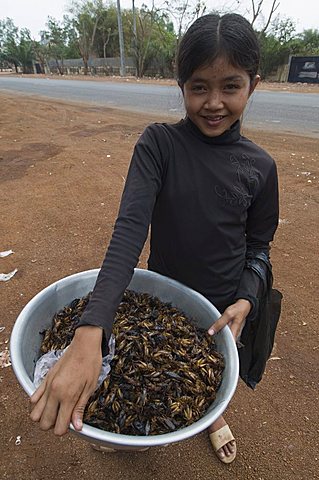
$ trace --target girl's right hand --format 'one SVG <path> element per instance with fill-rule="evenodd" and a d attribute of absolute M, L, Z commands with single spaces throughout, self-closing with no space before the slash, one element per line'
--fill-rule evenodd
<path fill-rule="evenodd" d="M 226 308 L 226 309 L 220 317 L 208 330 L 208 332 L 211 336 L 215 334 L 227 325 L 229 326 L 233 336 L 236 342 L 240 335 L 245 324 L 246 319 L 251 310 L 252 306 L 248 300 L 244 299 L 238 299 L 235 303 Z"/>
<path fill-rule="evenodd" d="M 31 397 L 32 410 L 30 416 L 33 421 L 38 422 L 42 430 L 48 430 L 53 428 L 56 435 L 62 435 L 67 433 L 71 420 L 75 430 L 81 430 L 83 425 L 83 416 L 86 403 L 96 387 L 102 364 L 101 344 L 103 331 L 100 327 L 90 326 L 81 326 L 76 331 L 73 339 L 69 347 L 58 361 L 50 370 L 39 387 Z"/>

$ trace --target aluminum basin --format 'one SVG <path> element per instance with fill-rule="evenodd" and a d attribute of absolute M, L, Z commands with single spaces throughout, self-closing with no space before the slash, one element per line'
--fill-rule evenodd
<path fill-rule="evenodd" d="M 34 392 L 33 375 L 35 364 L 39 357 L 42 338 L 39 332 L 50 327 L 54 314 L 75 299 L 83 296 L 93 289 L 99 270 L 95 269 L 78 273 L 64 278 L 52 284 L 37 294 L 22 310 L 16 321 L 11 335 L 10 348 L 12 366 L 18 380 L 22 387 L 29 396 Z M 91 443 L 120 450 L 137 450 L 179 442 L 195 435 L 206 429 L 212 423 L 224 412 L 234 393 L 237 385 L 239 370 L 238 354 L 235 342 L 229 328 L 225 327 L 222 331 L 215 335 L 216 349 L 224 355 L 225 365 L 221 384 L 216 398 L 205 415 L 201 419 L 189 426 L 173 432 L 165 434 L 148 436 L 134 436 L 118 434 L 105 431 L 84 424 L 82 431 L 77 433 L 70 424 L 70 430 Z M 144 292 L 157 297 L 164 302 L 168 302 L 180 309 L 188 316 L 194 319 L 197 325 L 207 329 L 220 315 L 217 309 L 202 295 L 174 280 L 148 270 L 136 269 L 128 288 L 138 292 Z"/>

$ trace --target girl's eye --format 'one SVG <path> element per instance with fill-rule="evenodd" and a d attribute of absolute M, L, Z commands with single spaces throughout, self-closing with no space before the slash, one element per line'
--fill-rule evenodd
<path fill-rule="evenodd" d="M 226 90 L 236 90 L 241 88 L 239 84 L 236 84 L 232 83 L 230 84 L 226 84 L 224 88 Z"/>
<path fill-rule="evenodd" d="M 201 93 L 206 91 L 206 90 L 205 86 L 201 85 L 193 85 L 191 88 L 192 91 L 196 93 Z"/>

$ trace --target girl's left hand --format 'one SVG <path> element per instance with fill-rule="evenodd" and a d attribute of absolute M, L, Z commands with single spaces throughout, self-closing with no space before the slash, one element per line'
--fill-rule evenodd
<path fill-rule="evenodd" d="M 226 308 L 226 309 L 219 319 L 209 328 L 208 332 L 211 336 L 215 334 L 228 324 L 235 340 L 239 337 L 245 324 L 246 317 L 247 317 L 251 309 L 251 304 L 248 300 L 244 299 L 239 299 L 233 304 Z"/>

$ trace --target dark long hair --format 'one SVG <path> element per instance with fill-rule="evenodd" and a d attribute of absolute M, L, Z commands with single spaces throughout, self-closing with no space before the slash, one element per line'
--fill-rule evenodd
<path fill-rule="evenodd" d="M 209 14 L 199 18 L 192 24 L 184 35 L 180 43 L 177 56 L 177 78 L 179 86 L 182 88 L 186 82 L 198 68 L 210 65 L 219 56 L 225 56 L 233 66 L 241 68 L 247 72 L 252 82 L 258 71 L 260 56 L 260 51 L 258 41 L 254 31 L 249 22 L 243 16 L 236 14 L 226 14 L 222 16 L 214 14 Z"/>

